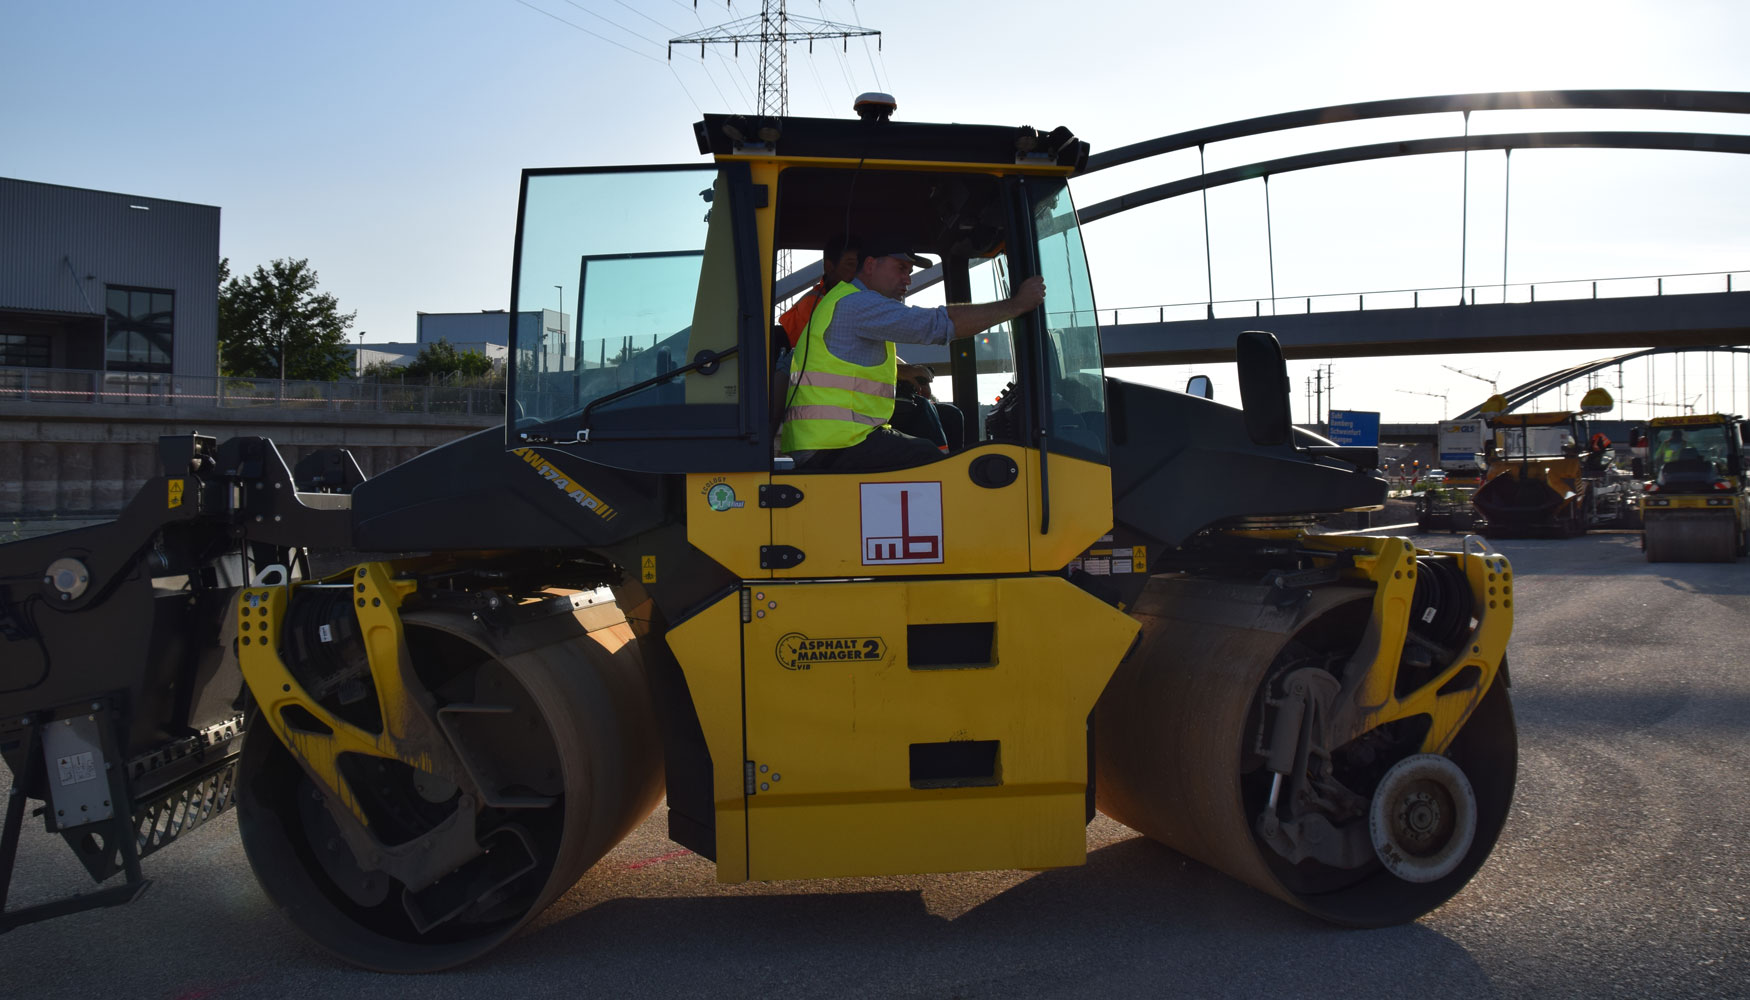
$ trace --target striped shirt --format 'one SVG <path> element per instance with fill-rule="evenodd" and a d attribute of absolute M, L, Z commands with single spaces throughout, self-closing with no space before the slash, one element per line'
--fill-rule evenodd
<path fill-rule="evenodd" d="M 864 366 L 880 364 L 885 358 L 887 342 L 933 345 L 946 344 L 953 336 L 953 326 L 945 306 L 930 308 L 909 306 L 878 293 L 849 295 L 835 306 L 832 324 L 825 333 L 825 344 L 835 356 L 848 363 Z M 859 279 L 853 279 L 852 284 L 860 291 L 870 291 Z"/>

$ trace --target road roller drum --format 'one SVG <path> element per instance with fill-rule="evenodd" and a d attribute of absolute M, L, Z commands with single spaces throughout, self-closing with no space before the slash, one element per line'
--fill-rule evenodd
<path fill-rule="evenodd" d="M 334 703 L 281 707 L 290 740 L 282 742 L 260 715 L 241 759 L 239 821 L 245 851 L 264 889 L 302 932 L 351 964 L 388 972 L 434 971 L 464 962 L 494 947 L 552 902 L 653 809 L 660 795 L 661 761 L 636 645 L 616 608 L 609 602 L 527 623 L 498 635 L 467 615 L 419 610 L 403 616 L 406 661 L 423 689 L 405 692 L 440 720 L 440 736 L 461 767 L 456 779 L 366 751 L 324 756 L 311 731 L 344 730 L 359 713 L 330 717 Z M 339 774 L 366 822 L 356 823 L 327 781 Z M 460 863 L 418 864 L 464 844 Z"/>
<path fill-rule="evenodd" d="M 1371 927 L 1415 919 L 1446 900 L 1470 879 L 1494 846 L 1511 804 L 1517 741 L 1503 673 L 1481 690 L 1482 670 L 1473 671 L 1462 725 L 1443 738 L 1431 730 L 1451 725 L 1409 707 L 1430 705 L 1442 690 L 1460 688 L 1466 667 L 1439 663 L 1432 674 L 1414 656 L 1369 657 L 1383 622 L 1371 621 L 1377 594 L 1366 587 L 1332 585 L 1286 595 L 1278 587 L 1156 577 L 1132 613 L 1144 624 L 1138 648 L 1118 671 L 1096 708 L 1098 802 L 1102 811 L 1148 836 L 1326 920 Z M 1353 720 L 1368 713 L 1361 704 L 1383 679 L 1357 673 L 1358 664 L 1402 676 L 1384 679 L 1392 701 L 1406 708 L 1396 718 L 1363 728 Z M 1464 630 L 1477 653 L 1483 645 L 1475 627 Z"/>
<path fill-rule="evenodd" d="M 1731 511 L 1716 512 L 1700 510 L 1696 511 L 1661 511 L 1647 515 L 1643 529 L 1644 548 L 1648 562 L 1733 562 L 1741 552 L 1742 539 Z"/>

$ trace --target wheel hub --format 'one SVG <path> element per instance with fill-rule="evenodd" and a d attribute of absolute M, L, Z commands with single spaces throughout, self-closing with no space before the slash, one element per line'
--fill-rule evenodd
<path fill-rule="evenodd" d="M 1400 761 L 1387 772 L 1375 793 L 1369 811 L 1370 831 L 1376 857 L 1393 875 L 1410 882 L 1431 882 L 1451 873 L 1466 856 L 1477 829 L 1477 807 L 1473 789 L 1463 771 L 1449 758 L 1432 754 L 1417 754 Z"/>

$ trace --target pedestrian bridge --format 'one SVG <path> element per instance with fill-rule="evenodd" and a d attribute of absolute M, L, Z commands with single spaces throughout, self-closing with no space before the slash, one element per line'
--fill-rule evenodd
<path fill-rule="evenodd" d="M 1173 320 L 1162 305 L 1159 318 L 1147 318 L 1150 308 L 1102 310 L 1102 339 L 1108 367 L 1220 362 L 1231 360 L 1236 333 L 1259 328 L 1275 333 L 1289 359 L 1329 358 L 1574 349 L 1621 349 L 1641 347 L 1706 347 L 1750 342 L 1750 272 L 1671 276 L 1712 279 L 1720 291 L 1664 294 L 1664 279 L 1638 279 L 1639 283 L 1660 285 L 1656 294 L 1537 301 L 1538 286 L 1521 286 L 1528 301 L 1458 304 L 1458 288 L 1348 295 L 1353 308 L 1314 311 L 1312 298 L 1281 304 L 1301 311 L 1266 313 L 1275 303 L 1258 299 L 1253 315 Z M 1597 285 L 1602 282 L 1562 282 L 1557 286 Z"/>

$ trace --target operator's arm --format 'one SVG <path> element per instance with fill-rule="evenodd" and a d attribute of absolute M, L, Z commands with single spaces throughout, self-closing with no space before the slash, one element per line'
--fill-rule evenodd
<path fill-rule="evenodd" d="M 958 338 L 971 336 L 993 326 L 1032 311 L 1043 302 L 1045 290 L 1042 277 L 1036 275 L 1025 280 L 1011 297 L 996 302 L 947 305 L 948 316 L 953 325 L 953 337 Z"/>
<path fill-rule="evenodd" d="M 1036 308 L 1044 296 L 1043 278 L 1035 276 L 1022 283 L 1014 296 L 997 302 L 925 308 L 910 306 L 878 294 L 864 292 L 842 299 L 835 308 L 835 319 L 826 334 L 827 345 L 839 358 L 859 364 L 872 364 L 884 354 L 886 342 L 928 345 L 945 345 L 950 339 L 970 335 Z"/>

